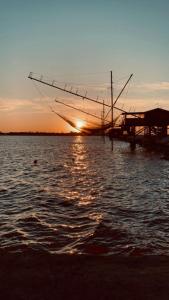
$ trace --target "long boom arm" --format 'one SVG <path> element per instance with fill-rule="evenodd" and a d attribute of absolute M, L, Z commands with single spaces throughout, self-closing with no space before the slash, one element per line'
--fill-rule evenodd
<path fill-rule="evenodd" d="M 40 79 L 38 79 L 34 77 L 33 78 L 33 74 L 31 71 L 28 77 L 28 78 L 33 80 L 44 84 L 55 88 L 64 92 L 77 96 L 83 99 L 89 100 L 95 102 L 95 103 L 103 105 L 103 104 L 104 103 L 96 100 L 97 99 L 92 99 L 92 98 L 85 96 L 87 95 L 82 95 L 78 93 L 76 93 L 72 91 L 65 89 L 67 88 L 62 88 L 56 85 L 55 86 L 55 81 L 54 81 L 51 83 L 48 82 L 43 80 L 42 78 L 41 80 L 42 76 Z M 110 107 L 111 107 L 110 105 L 106 104 L 104 104 L 105 106 Z"/>
<path fill-rule="evenodd" d="M 54 81 L 51 83 L 47 82 L 40 78 L 41 79 L 38 79 L 34 77 L 33 78 L 33 74 L 31 71 L 28 77 L 30 79 L 41 83 L 52 87 L 67 93 L 74 95 L 83 99 L 89 100 L 96 103 L 102 105 L 103 107 L 103 102 L 101 102 L 95 99 L 87 97 L 86 95 L 81 95 L 81 94 L 70 91 L 65 88 L 62 88 L 56 85 Z M 114 108 L 120 111 L 125 113 L 126 111 L 115 106 L 114 107 Z M 111 108 L 111 105 L 105 103 L 104 105 L 109 108 Z"/>
<path fill-rule="evenodd" d="M 30 79 L 41 83 L 57 89 L 70 94 L 74 95 L 83 99 L 85 99 L 101 105 L 103 106 L 103 104 L 104 103 L 97 100 L 86 96 L 87 95 L 82 95 L 78 93 L 76 93 L 66 89 L 67 88 L 62 88 L 56 85 L 55 86 L 55 82 L 53 79 L 52 83 L 50 83 L 46 81 L 44 81 L 42 75 L 39 80 L 35 77 L 34 77 L 32 72 L 31 71 L 28 77 Z M 123 113 L 127 113 L 127 111 L 116 106 L 115 105 L 117 101 L 121 95 L 127 85 L 129 81 L 133 75 L 134 74 L 131 74 L 128 80 L 122 89 L 115 101 L 113 107 L 114 108 L 119 111 Z M 112 106 L 108 104 L 105 103 L 104 106 L 108 107 L 108 108 L 112 109 Z M 109 115 L 109 111 L 106 116 L 107 117 L 108 113 Z M 134 115 L 135 117 L 136 117 L 136 115 Z M 137 116 L 137 117 L 139 118 L 139 116 Z"/>

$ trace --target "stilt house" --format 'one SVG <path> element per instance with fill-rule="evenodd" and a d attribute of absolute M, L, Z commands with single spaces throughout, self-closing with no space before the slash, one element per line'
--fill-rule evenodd
<path fill-rule="evenodd" d="M 160 108 L 156 108 L 148 111 L 142 112 L 127 112 L 122 114 L 124 118 L 123 119 L 122 126 L 123 132 L 125 132 L 129 135 L 135 135 L 141 133 L 145 135 L 154 136 L 154 135 L 159 136 L 166 136 L 168 135 L 169 117 L 169 111 Z"/>

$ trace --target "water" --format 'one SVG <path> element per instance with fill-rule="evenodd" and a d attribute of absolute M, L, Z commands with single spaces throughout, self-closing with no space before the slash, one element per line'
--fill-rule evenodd
<path fill-rule="evenodd" d="M 44 251 L 55 253 L 103 254 L 108 255 L 113 254 L 132 255 L 169 254 L 169 229 L 168 225 L 169 211 L 169 162 L 161 159 L 159 154 L 151 153 L 139 148 L 135 152 L 131 152 L 127 143 L 115 141 L 113 153 L 109 139 L 104 144 L 100 137 L 86 137 L 0 136 L 0 224 L 1 228 L 0 235 L 0 250 L 22 252 L 31 250 Z M 37 165 L 33 163 L 36 158 L 38 160 Z"/>

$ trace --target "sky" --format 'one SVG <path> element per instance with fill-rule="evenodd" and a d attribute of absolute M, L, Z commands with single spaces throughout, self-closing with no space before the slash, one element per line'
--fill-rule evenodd
<path fill-rule="evenodd" d="M 157 107 L 169 109 L 169 0 L 89 0 L 68 0 L 33 0 L 25 1 L 21 0 L 5 1 L 0 0 L 0 115 L 0 131 L 6 132 L 11 131 L 48 131 L 66 132 L 73 129 L 51 111 L 51 107 L 57 112 L 75 120 L 81 118 L 86 120 L 86 116 L 58 104 L 53 100 L 58 99 L 66 103 L 96 114 L 100 116 L 101 112 L 101 107 L 90 102 L 60 92 L 56 89 L 50 88 L 34 82 L 27 77 L 33 71 L 37 79 L 42 74 L 46 80 L 56 80 L 58 85 L 74 90 L 92 97 L 110 102 L 110 69 L 113 74 L 114 97 L 116 97 L 129 76 L 133 73 L 133 77 L 117 104 L 125 110 L 143 111 Z"/>

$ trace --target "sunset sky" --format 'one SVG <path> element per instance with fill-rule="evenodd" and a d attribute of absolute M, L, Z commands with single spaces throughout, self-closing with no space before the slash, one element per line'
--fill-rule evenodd
<path fill-rule="evenodd" d="M 88 90 L 88 95 L 109 102 L 110 84 L 110 70 L 113 70 L 114 92 L 116 96 L 131 73 L 134 73 L 134 77 L 117 104 L 127 110 L 143 110 L 159 107 L 169 110 L 169 0 L 163 0 L 101 0 L 70 0 L 47 0 L 33 0 L 25 1 L 21 0 L 5 1 L 0 1 L 1 6 L 0 14 L 0 131 L 68 131 L 72 130 L 70 126 L 65 124 L 56 114 L 52 113 L 50 106 L 59 113 L 74 119 L 82 118 L 81 114 L 53 102 L 55 98 L 80 108 L 100 115 L 100 107 L 95 106 L 90 103 L 35 83 L 28 78 L 29 72 L 35 72 L 37 77 L 43 74 L 45 78 L 54 79 L 62 86 L 67 83 L 67 88 L 77 90 L 84 94 Z"/>

